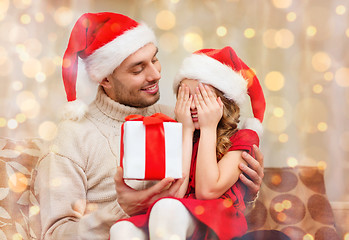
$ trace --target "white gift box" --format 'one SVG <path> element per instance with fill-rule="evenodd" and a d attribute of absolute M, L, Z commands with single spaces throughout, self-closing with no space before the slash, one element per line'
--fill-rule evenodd
<path fill-rule="evenodd" d="M 123 168 L 125 179 L 154 180 L 159 180 L 167 177 L 171 177 L 177 179 L 182 177 L 182 124 L 177 122 L 164 122 L 147 124 L 146 121 L 133 121 L 126 121 L 122 126 L 121 149 L 121 165 Z"/>

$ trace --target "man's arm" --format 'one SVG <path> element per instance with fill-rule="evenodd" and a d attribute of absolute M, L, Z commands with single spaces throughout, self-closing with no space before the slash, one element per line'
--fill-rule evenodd
<path fill-rule="evenodd" d="M 243 159 L 246 161 L 247 165 L 242 163 L 239 166 L 242 172 L 240 175 L 240 180 L 247 186 L 248 190 L 245 197 L 245 201 L 250 202 L 256 200 L 258 196 L 258 193 L 260 189 L 264 175 L 264 157 L 262 153 L 259 148 L 255 145 L 253 146 L 256 159 L 254 158 L 246 152 L 243 152 L 242 155 Z"/>
<path fill-rule="evenodd" d="M 141 190 L 136 190 L 130 187 L 124 182 L 123 175 L 123 170 L 121 167 L 117 167 L 117 172 L 114 178 L 115 182 L 118 199 L 117 200 L 124 212 L 131 216 L 141 213 L 145 212 L 149 206 L 153 203 L 158 199 L 164 197 L 175 197 L 177 192 L 183 181 L 183 179 L 175 180 L 172 178 L 166 178 L 162 180 L 153 186 L 147 189 Z"/>

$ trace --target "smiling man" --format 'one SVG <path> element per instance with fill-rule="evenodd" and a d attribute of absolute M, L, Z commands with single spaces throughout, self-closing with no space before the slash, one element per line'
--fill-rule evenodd
<path fill-rule="evenodd" d="M 62 73 L 68 104 L 64 114 L 64 119 L 59 125 L 57 136 L 40 160 L 35 185 L 39 197 L 42 228 L 42 239 L 108 239 L 110 227 L 119 219 L 128 217 L 143 211 L 160 197 L 175 195 L 182 181 L 166 178 L 153 185 L 149 182 L 133 181 L 126 185 L 122 177 L 122 170 L 119 166 L 119 157 L 121 126 L 126 116 L 133 114 L 147 116 L 160 112 L 173 117 L 173 108 L 156 104 L 160 97 L 159 85 L 161 66 L 157 58 L 157 51 L 155 37 L 151 29 L 121 14 L 103 12 L 101 13 L 86 13 L 80 17 L 73 28 L 63 60 Z M 89 77 L 93 81 L 99 83 L 98 91 L 95 100 L 88 106 L 77 99 L 76 89 L 78 58 L 82 59 Z M 251 167 L 243 166 L 242 170 L 251 178 L 240 176 L 248 187 L 253 198 L 259 190 L 263 173 L 263 167 L 249 155 L 244 157 Z M 261 153 L 257 152 L 259 162 L 264 161 Z"/>

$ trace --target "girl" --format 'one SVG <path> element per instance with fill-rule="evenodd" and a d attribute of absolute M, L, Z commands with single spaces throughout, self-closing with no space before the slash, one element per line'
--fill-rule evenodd
<path fill-rule="evenodd" d="M 244 200 L 245 188 L 239 180 L 240 171 L 238 165 L 242 162 L 241 151 L 247 151 L 253 155 L 253 145 L 259 145 L 259 138 L 255 131 L 248 129 L 238 130 L 239 116 L 239 107 L 247 96 L 247 87 L 255 118 L 245 122 L 249 126 L 260 132 L 265 108 L 265 103 L 263 93 L 257 78 L 253 72 L 239 59 L 233 49 L 229 47 L 221 49 L 204 49 L 196 52 L 184 61 L 182 66 L 174 81 L 174 87 L 177 97 L 175 112 L 177 120 L 183 124 L 183 172 L 184 180 L 177 194 L 177 198 L 164 198 L 157 201 L 151 206 L 146 214 L 133 217 L 117 223 L 111 228 L 111 240 L 122 239 L 149 239 L 153 240 L 162 239 L 219 239 L 223 240 L 241 236 L 247 231 L 247 225 L 243 213 L 245 207 Z"/>

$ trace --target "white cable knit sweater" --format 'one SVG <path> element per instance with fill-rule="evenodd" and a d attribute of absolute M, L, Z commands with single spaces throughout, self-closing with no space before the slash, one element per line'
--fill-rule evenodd
<path fill-rule="evenodd" d="M 42 239 L 52 239 L 61 240 L 70 239 L 74 240 L 83 239 L 108 239 L 110 226 L 121 218 L 129 217 L 118 204 L 115 188 L 114 177 L 119 160 L 120 129 L 125 117 L 131 114 L 140 114 L 146 116 L 161 112 L 174 118 L 173 109 L 162 105 L 156 105 L 146 108 L 134 108 L 119 104 L 108 97 L 100 86 L 95 101 L 90 104 L 88 112 L 82 120 L 76 121 L 65 120 L 59 124 L 58 135 L 40 161 L 38 168 L 38 173 L 35 183 L 35 190 L 39 193 L 42 228 Z M 145 182 L 139 181 L 129 181 L 129 185 L 137 189 L 143 189 L 147 187 Z"/>

